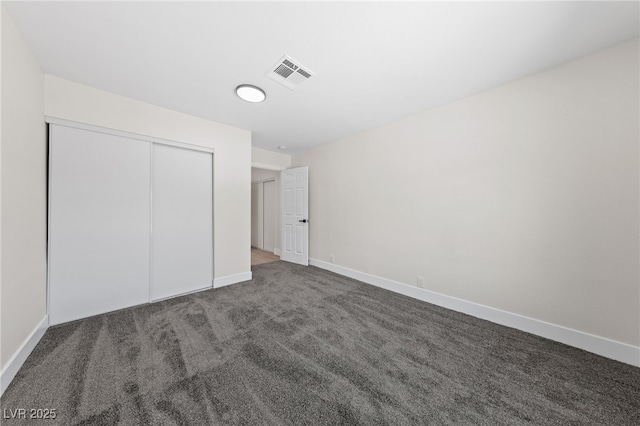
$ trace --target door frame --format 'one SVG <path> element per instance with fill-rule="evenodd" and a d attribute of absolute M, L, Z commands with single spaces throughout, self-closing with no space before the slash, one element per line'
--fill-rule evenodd
<path fill-rule="evenodd" d="M 260 223 L 260 230 L 262 234 L 261 243 L 261 247 L 256 247 L 252 245 L 251 246 L 259 249 L 264 251 L 264 187 L 264 183 L 269 182 L 276 182 L 276 177 L 271 177 L 273 178 L 268 178 L 259 180 L 251 181 L 251 185 L 255 184 L 259 184 L 259 190 L 258 201 L 260 204 L 258 210 L 259 219 Z M 276 254 L 276 244 L 274 239 L 274 250 L 270 253 Z M 274 221 L 280 217 L 276 213 L 274 216 Z M 276 223 L 273 224 L 276 229 L 278 228 Z M 274 237 L 279 233 L 276 230 Z M 278 188 L 275 189 L 278 190 Z M 253 223 L 253 217 L 252 220 Z"/>

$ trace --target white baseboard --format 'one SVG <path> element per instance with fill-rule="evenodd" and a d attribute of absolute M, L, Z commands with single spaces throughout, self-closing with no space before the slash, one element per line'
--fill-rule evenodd
<path fill-rule="evenodd" d="M 44 334 L 48 328 L 48 315 L 47 314 L 35 328 L 8 362 L 0 374 L 0 396 L 2 395 L 14 378 L 24 363 Z"/>
<path fill-rule="evenodd" d="M 237 283 L 252 280 L 252 273 L 250 270 L 249 272 L 241 273 L 227 276 L 214 279 L 213 287 L 218 288 Z"/>
<path fill-rule="evenodd" d="M 310 259 L 308 264 L 379 287 L 436 305 L 543 337 L 591 352 L 612 359 L 640 367 L 640 347 L 631 345 L 551 323 L 535 319 L 431 291 L 409 285 L 315 259 Z"/>
<path fill-rule="evenodd" d="M 281 249 L 276 249 L 278 248 L 274 249 L 274 255 L 280 256 L 281 254 Z"/>

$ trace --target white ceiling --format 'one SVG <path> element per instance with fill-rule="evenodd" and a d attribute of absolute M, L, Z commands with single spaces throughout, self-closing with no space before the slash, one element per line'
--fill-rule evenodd
<path fill-rule="evenodd" d="M 533 73 L 638 36 L 640 3 L 636 2 L 308 2 L 20 2 L 2 2 L 47 73 L 132 98 L 253 131 L 253 146 L 271 150 L 285 144 L 289 153 L 351 135 Z M 265 72 L 286 53 L 318 74 L 292 91 L 263 76 Z M 264 88 L 268 100 L 258 105 L 238 100 L 233 89 L 244 82 Z"/>

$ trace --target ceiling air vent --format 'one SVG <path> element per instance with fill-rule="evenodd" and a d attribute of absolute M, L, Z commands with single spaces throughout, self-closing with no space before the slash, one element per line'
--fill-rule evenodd
<path fill-rule="evenodd" d="M 265 75 L 267 77 L 273 80 L 287 88 L 293 90 L 301 83 L 315 75 L 314 73 L 290 57 L 285 55 L 273 66 L 270 69 Z"/>

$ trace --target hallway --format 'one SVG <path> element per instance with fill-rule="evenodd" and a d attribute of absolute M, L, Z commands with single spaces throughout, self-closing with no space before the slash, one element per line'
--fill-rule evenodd
<path fill-rule="evenodd" d="M 251 266 L 272 262 L 280 260 L 280 257 L 270 252 L 251 247 Z"/>

